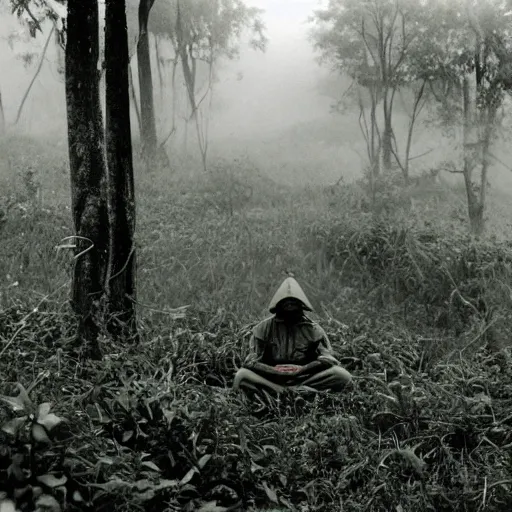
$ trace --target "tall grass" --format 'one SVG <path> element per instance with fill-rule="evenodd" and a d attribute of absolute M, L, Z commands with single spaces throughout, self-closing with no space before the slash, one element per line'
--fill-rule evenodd
<path fill-rule="evenodd" d="M 276 183 L 245 160 L 218 161 L 208 177 L 184 160 L 172 171 L 137 172 L 138 311 L 142 340 L 136 348 L 101 339 L 105 357 L 101 362 L 81 362 L 73 346 L 75 323 L 67 303 L 72 255 L 56 248 L 63 238 L 72 234 L 67 177 L 61 171 L 65 153 L 13 139 L 2 147 L 12 162 L 2 170 L 4 223 L 0 225 L 0 351 L 1 395 L 12 395 L 15 382 L 24 385 L 35 405 L 50 401 L 56 414 L 68 421 L 56 428 L 51 450 L 20 429 L 17 442 L 7 431 L 0 434 L 0 491 L 29 509 L 41 495 L 54 498 L 69 510 L 224 510 L 237 502 L 240 509 L 279 507 L 289 510 L 510 510 L 510 465 L 512 382 L 508 333 L 511 326 L 511 246 L 504 238 L 502 215 L 488 224 L 495 237 L 477 241 L 467 235 L 461 191 L 441 186 L 418 186 L 405 190 L 383 183 L 379 191 L 380 210 L 371 212 L 361 184 L 301 189 Z M 286 396 L 276 404 L 266 422 L 251 415 L 251 405 L 229 390 L 233 375 L 245 355 L 251 325 L 267 314 L 268 299 L 289 271 L 302 283 L 342 362 L 355 376 L 355 389 L 340 396 L 320 396 L 312 403 L 301 404 Z M 26 180 L 21 148 L 38 171 Z M 41 183 L 42 196 L 26 190 L 30 180 Z M 1 407 L 0 424 L 14 415 Z M 33 456 L 25 454 L 22 441 L 33 447 Z M 52 486 L 48 474 L 64 483 Z M 29 484 L 38 491 L 20 493 Z"/>

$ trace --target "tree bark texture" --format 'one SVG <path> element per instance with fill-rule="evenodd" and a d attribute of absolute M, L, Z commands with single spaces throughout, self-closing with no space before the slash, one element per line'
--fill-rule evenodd
<path fill-rule="evenodd" d="M 0 90 L 0 135 L 6 134 L 5 133 L 5 117 L 2 99 L 2 95 Z"/>
<path fill-rule="evenodd" d="M 471 138 L 472 122 L 473 118 L 469 85 L 469 80 L 466 75 L 463 82 L 463 113 L 464 117 L 463 126 L 463 146 L 464 150 L 463 161 L 463 173 L 466 191 L 468 207 L 468 214 L 471 230 L 474 235 L 479 236 L 484 232 L 484 205 L 480 202 L 474 186 L 472 177 L 475 164 L 475 153 L 472 149 Z"/>
<path fill-rule="evenodd" d="M 383 155 L 383 165 L 386 170 L 391 169 L 392 151 L 392 139 L 393 135 L 392 120 L 392 99 L 388 103 L 388 93 L 386 92 L 383 102 L 384 128 L 382 137 Z"/>
<path fill-rule="evenodd" d="M 133 82 L 133 75 L 131 65 L 131 63 L 128 68 L 129 76 L 129 82 L 130 94 L 135 111 L 139 133 L 140 135 L 141 133 L 141 124 L 140 111 L 137 98 L 134 87 Z"/>
<path fill-rule="evenodd" d="M 79 318 L 78 335 L 80 341 L 86 343 L 92 357 L 99 356 L 98 338 L 99 330 L 97 317 L 106 270 L 108 243 L 108 232 L 104 227 L 108 224 L 106 199 L 102 191 L 106 174 L 105 167 L 102 118 L 101 114 L 98 65 L 99 53 L 99 18 L 97 0 L 68 0 L 67 41 L 65 59 L 65 82 L 68 128 L 68 138 L 71 186 L 72 214 L 77 237 L 75 253 L 76 257 L 72 280 L 72 306 Z"/>
<path fill-rule="evenodd" d="M 139 38 L 137 46 L 137 57 L 140 98 L 141 120 L 141 139 L 143 155 L 147 162 L 151 162 L 156 152 L 157 140 L 154 107 L 153 88 L 148 27 L 149 15 L 155 0 L 140 0 L 138 13 L 139 29 Z"/>
<path fill-rule="evenodd" d="M 125 5 L 125 0 L 106 0 L 105 20 L 106 106 L 106 152 L 107 158 L 108 204 L 110 235 L 108 269 L 106 288 L 109 316 L 109 330 L 115 335 L 131 336 L 136 334 L 135 309 L 135 285 L 136 263 L 134 238 L 135 228 L 135 205 L 130 116 L 128 38 Z"/>
<path fill-rule="evenodd" d="M 186 130 L 188 130 L 188 122 L 193 119 L 195 123 L 198 146 L 202 162 L 204 172 L 208 172 L 207 161 L 207 143 L 206 138 L 202 132 L 201 122 L 199 116 L 198 109 L 199 105 L 196 99 L 196 88 L 197 66 L 197 61 L 193 54 L 191 47 L 186 44 L 183 31 L 183 25 L 181 16 L 180 1 L 178 0 L 177 5 L 177 12 L 176 33 L 178 54 L 182 63 L 182 69 L 190 104 L 191 113 L 189 118 L 186 122 Z M 189 131 L 185 131 L 186 138 Z M 186 145 L 187 137 L 185 140 L 185 151 Z"/>
<path fill-rule="evenodd" d="M 159 41 L 159 37 L 155 35 L 155 54 L 157 62 L 157 66 L 159 81 L 159 87 L 160 101 L 163 106 L 164 100 L 164 85 L 163 68 L 163 64 L 161 58 L 160 46 Z"/>
<path fill-rule="evenodd" d="M 55 31 L 55 25 L 53 25 L 51 30 L 48 36 L 42 51 L 37 68 L 29 85 L 22 98 L 17 114 L 16 119 L 14 124 L 17 124 L 19 121 L 25 104 L 31 90 L 42 69 L 43 65 L 46 60 L 46 55 L 50 42 Z"/>

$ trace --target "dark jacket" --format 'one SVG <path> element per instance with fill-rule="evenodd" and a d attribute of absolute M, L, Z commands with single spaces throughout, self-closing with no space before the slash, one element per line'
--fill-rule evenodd
<path fill-rule="evenodd" d="M 257 362 L 272 366 L 280 364 L 292 364 L 303 365 L 313 362 L 320 357 L 333 363 L 338 364 L 332 353 L 331 344 L 324 330 L 315 322 L 303 315 L 302 321 L 290 326 L 275 316 L 267 318 L 254 327 L 250 342 L 250 353 L 246 359 L 244 366 L 249 367 Z"/>

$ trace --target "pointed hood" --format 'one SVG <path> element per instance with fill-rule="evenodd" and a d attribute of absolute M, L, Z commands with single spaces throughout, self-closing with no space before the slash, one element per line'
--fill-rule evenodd
<path fill-rule="evenodd" d="M 298 282 L 292 277 L 288 277 L 282 283 L 274 295 L 269 305 L 269 311 L 274 314 L 276 306 L 281 300 L 288 298 L 295 298 L 302 302 L 304 309 L 310 311 L 314 310 L 312 306 Z"/>

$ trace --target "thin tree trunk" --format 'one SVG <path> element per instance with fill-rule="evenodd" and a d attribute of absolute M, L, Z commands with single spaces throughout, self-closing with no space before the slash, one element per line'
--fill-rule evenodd
<path fill-rule="evenodd" d="M 187 51 L 187 47 L 184 42 L 183 27 L 181 18 L 180 3 L 178 0 L 177 9 L 177 46 L 182 64 L 182 68 L 191 110 L 190 119 L 195 121 L 197 139 L 203 167 L 203 171 L 207 172 L 207 154 L 206 144 L 201 129 L 201 124 L 198 112 L 198 105 L 196 99 L 196 93 L 195 89 L 196 83 L 196 72 L 197 66 L 196 61 L 192 54 L 191 50 Z M 190 66 L 189 58 L 193 64 Z"/>
<path fill-rule="evenodd" d="M 487 179 L 490 162 L 489 162 L 491 142 L 494 129 L 496 110 L 493 106 L 487 106 L 487 113 L 484 130 L 484 137 L 482 143 L 482 167 L 481 176 L 480 199 L 481 204 L 485 207 L 487 186 Z"/>
<path fill-rule="evenodd" d="M 160 50 L 159 39 L 157 35 L 155 35 L 155 52 L 157 63 L 157 68 L 159 80 L 159 87 L 160 99 L 162 106 L 164 101 L 164 81 L 163 77 L 161 57 Z"/>
<path fill-rule="evenodd" d="M 0 90 L 0 135 L 4 135 L 5 133 L 5 116 L 3 104 L 2 99 L 2 95 Z"/>
<path fill-rule="evenodd" d="M 141 119 L 139 107 L 134 87 L 133 82 L 133 75 L 132 70 L 130 62 L 128 66 L 129 76 L 129 83 L 130 93 L 136 114 L 138 130 L 139 130 L 139 134 L 141 134 Z"/>
<path fill-rule="evenodd" d="M 409 185 L 409 170 L 410 154 L 415 124 L 418 116 L 424 106 L 421 102 L 425 89 L 426 81 L 424 81 L 416 94 L 412 112 L 410 116 L 408 131 L 407 136 L 404 161 L 401 160 L 398 151 L 397 142 L 393 132 L 392 133 L 392 139 L 395 144 L 395 148 L 391 148 L 393 156 L 395 157 L 396 162 L 401 169 L 405 185 Z M 391 118 L 391 109 L 388 113 Z"/>
<path fill-rule="evenodd" d="M 195 91 L 195 76 L 189 62 L 189 55 L 186 44 L 184 40 L 183 27 L 181 17 L 181 6 L 179 0 L 177 2 L 177 16 L 176 27 L 177 49 L 182 64 L 182 68 L 190 110 L 190 114 L 185 121 L 185 131 L 184 135 L 185 139 L 184 143 L 186 155 L 188 151 L 188 132 L 190 120 L 195 119 L 196 112 Z"/>
<path fill-rule="evenodd" d="M 157 141 L 155 116 L 154 107 L 152 75 L 149 40 L 148 25 L 148 21 L 150 12 L 155 0 L 140 0 L 138 13 L 139 29 L 139 38 L 137 46 L 137 55 L 139 87 L 141 118 L 141 138 L 143 155 L 149 165 L 150 165 L 156 153 Z"/>
<path fill-rule="evenodd" d="M 374 85 L 371 92 L 371 113 L 372 139 L 372 165 L 374 168 L 375 178 L 380 174 L 380 157 L 382 145 L 382 139 L 379 128 L 377 118 L 378 94 L 378 90 Z"/>
<path fill-rule="evenodd" d="M 172 80 L 171 78 L 172 88 L 171 92 L 172 94 L 172 130 L 177 130 L 177 125 L 176 120 L 177 114 L 178 96 L 177 98 L 178 93 L 176 87 L 176 75 L 178 63 L 178 55 L 176 54 L 173 62 L 172 73 Z"/>
<path fill-rule="evenodd" d="M 463 140 L 464 162 L 463 173 L 465 184 L 468 206 L 468 214 L 472 233 L 478 236 L 483 232 L 483 209 L 474 190 L 472 178 L 472 174 L 474 166 L 474 157 L 470 148 L 472 147 L 470 133 L 472 125 L 472 115 L 471 100 L 469 86 L 469 80 L 466 75 L 463 80 L 463 111 L 464 115 L 463 130 Z"/>
<path fill-rule="evenodd" d="M 112 334 L 133 337 L 136 333 L 135 296 L 136 258 L 134 237 L 135 229 L 135 205 L 130 116 L 129 85 L 129 63 L 127 25 L 125 9 L 125 0 L 106 0 L 105 20 L 106 104 L 106 148 L 108 176 L 108 205 L 110 237 L 108 268 L 106 284 L 109 318 L 109 330 Z"/>
<path fill-rule="evenodd" d="M 98 321 L 99 307 L 106 270 L 108 245 L 108 220 L 106 202 L 103 192 L 105 173 L 102 118 L 101 113 L 98 66 L 99 52 L 99 18 L 97 1 L 68 0 L 67 29 L 67 41 L 65 58 L 66 76 L 65 82 L 68 128 L 68 139 L 71 185 L 72 214 L 77 238 L 72 283 L 71 304 L 79 319 L 78 337 L 81 342 L 86 344 L 90 357 L 101 357 L 98 341 L 99 327 Z"/>
<path fill-rule="evenodd" d="M 404 179 L 407 184 L 409 180 L 409 170 L 410 154 L 412 143 L 413 136 L 416 120 L 422 109 L 424 104 L 420 104 L 423 97 L 427 81 L 424 79 L 416 96 L 410 121 L 408 130 L 406 146 L 404 168 Z"/>
<path fill-rule="evenodd" d="M 45 43 L 38 65 L 31 81 L 21 101 L 14 124 L 16 125 L 18 123 L 22 113 L 24 105 L 33 86 L 42 68 L 43 64 L 45 60 L 46 54 L 50 41 L 55 29 L 55 25 L 52 25 L 52 28 Z"/>
<path fill-rule="evenodd" d="M 389 170 L 391 167 L 392 145 L 392 131 L 391 116 L 386 111 L 384 123 L 383 138 L 383 165 L 385 169 Z"/>

